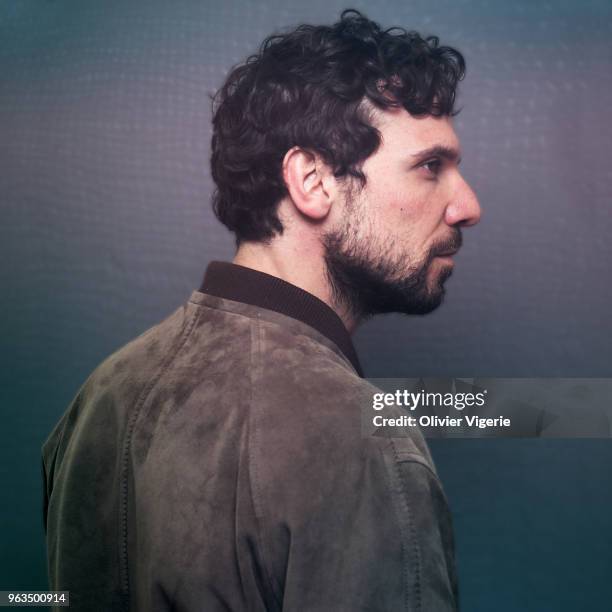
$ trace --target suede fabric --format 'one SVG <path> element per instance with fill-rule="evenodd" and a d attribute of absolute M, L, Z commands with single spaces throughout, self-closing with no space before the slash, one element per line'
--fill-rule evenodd
<path fill-rule="evenodd" d="M 89 377 L 43 445 L 44 506 L 50 589 L 70 591 L 71 609 L 77 611 L 352 611 L 456 611 L 457 596 L 450 513 L 428 450 L 420 432 L 411 428 L 400 437 L 362 435 L 360 407 L 369 404 L 376 388 L 358 376 L 352 364 L 332 341 L 301 321 L 270 310 L 193 291 L 189 301 L 161 322 L 106 359 Z"/>

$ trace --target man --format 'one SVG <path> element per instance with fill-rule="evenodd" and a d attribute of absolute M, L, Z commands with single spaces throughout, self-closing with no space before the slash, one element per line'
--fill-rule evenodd
<path fill-rule="evenodd" d="M 346 11 L 332 27 L 301 26 L 291 33 L 266 39 L 259 53 L 233 70 L 215 100 L 211 165 L 216 187 L 213 206 L 220 220 L 235 233 L 238 249 L 233 263 L 212 262 L 201 286 L 179 310 L 111 356 L 92 373 L 44 445 L 45 515 L 51 588 L 69 590 L 73 610 L 287 610 L 298 611 L 419 610 L 437 612 L 457 609 L 451 518 L 423 436 L 409 427 L 401 436 L 362 436 L 359 412 L 377 390 L 364 380 L 349 334 L 362 320 L 381 312 L 427 313 L 440 304 L 461 238 L 461 228 L 479 221 L 478 201 L 458 171 L 459 145 L 451 123 L 456 86 L 465 69 L 459 52 L 400 29 L 384 30 L 355 11 Z"/>

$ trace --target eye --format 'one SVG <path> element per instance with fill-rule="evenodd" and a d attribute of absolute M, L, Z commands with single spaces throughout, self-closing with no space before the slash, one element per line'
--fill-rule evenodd
<path fill-rule="evenodd" d="M 442 164 L 441 160 L 438 158 L 434 158 L 422 163 L 421 167 L 426 169 L 428 174 L 433 176 L 437 176 L 441 170 Z"/>

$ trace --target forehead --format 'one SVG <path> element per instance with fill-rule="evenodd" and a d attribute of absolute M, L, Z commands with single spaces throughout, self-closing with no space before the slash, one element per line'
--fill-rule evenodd
<path fill-rule="evenodd" d="M 436 117 L 429 115 L 415 117 L 402 108 L 397 108 L 377 112 L 374 117 L 374 124 L 378 129 L 381 135 L 381 148 L 388 152 L 407 155 L 416 154 L 423 150 L 438 146 L 457 151 L 459 156 L 459 140 L 455 132 L 451 117 L 447 116 Z"/>

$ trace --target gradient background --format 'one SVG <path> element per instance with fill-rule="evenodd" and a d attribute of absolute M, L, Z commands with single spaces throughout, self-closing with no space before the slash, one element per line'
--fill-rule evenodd
<path fill-rule="evenodd" d="M 272 30 L 305 22 L 331 23 L 348 4 L 335 0 L 240 2 L 3 1 L 0 7 L 0 284 L 0 391 L 1 423 L 0 589 L 46 589 L 44 538 L 41 516 L 40 446 L 90 371 L 107 355 L 173 311 L 198 286 L 208 260 L 232 258 L 233 238 L 215 221 L 209 206 L 210 94 L 220 86 L 230 66 L 246 57 Z M 426 318 L 379 317 L 361 328 L 354 339 L 368 377 L 441 376 L 470 377 L 611 377 L 612 163 L 612 4 L 604 1 L 395 1 L 351 4 L 385 26 L 398 25 L 436 35 L 465 54 L 469 72 L 461 90 L 456 127 L 462 141 L 464 174 L 478 193 L 484 213 L 481 225 L 468 230 L 444 307 Z M 612 442 L 608 440 L 435 440 L 430 444 L 455 517 L 463 611 L 610 610 L 612 595 Z"/>

